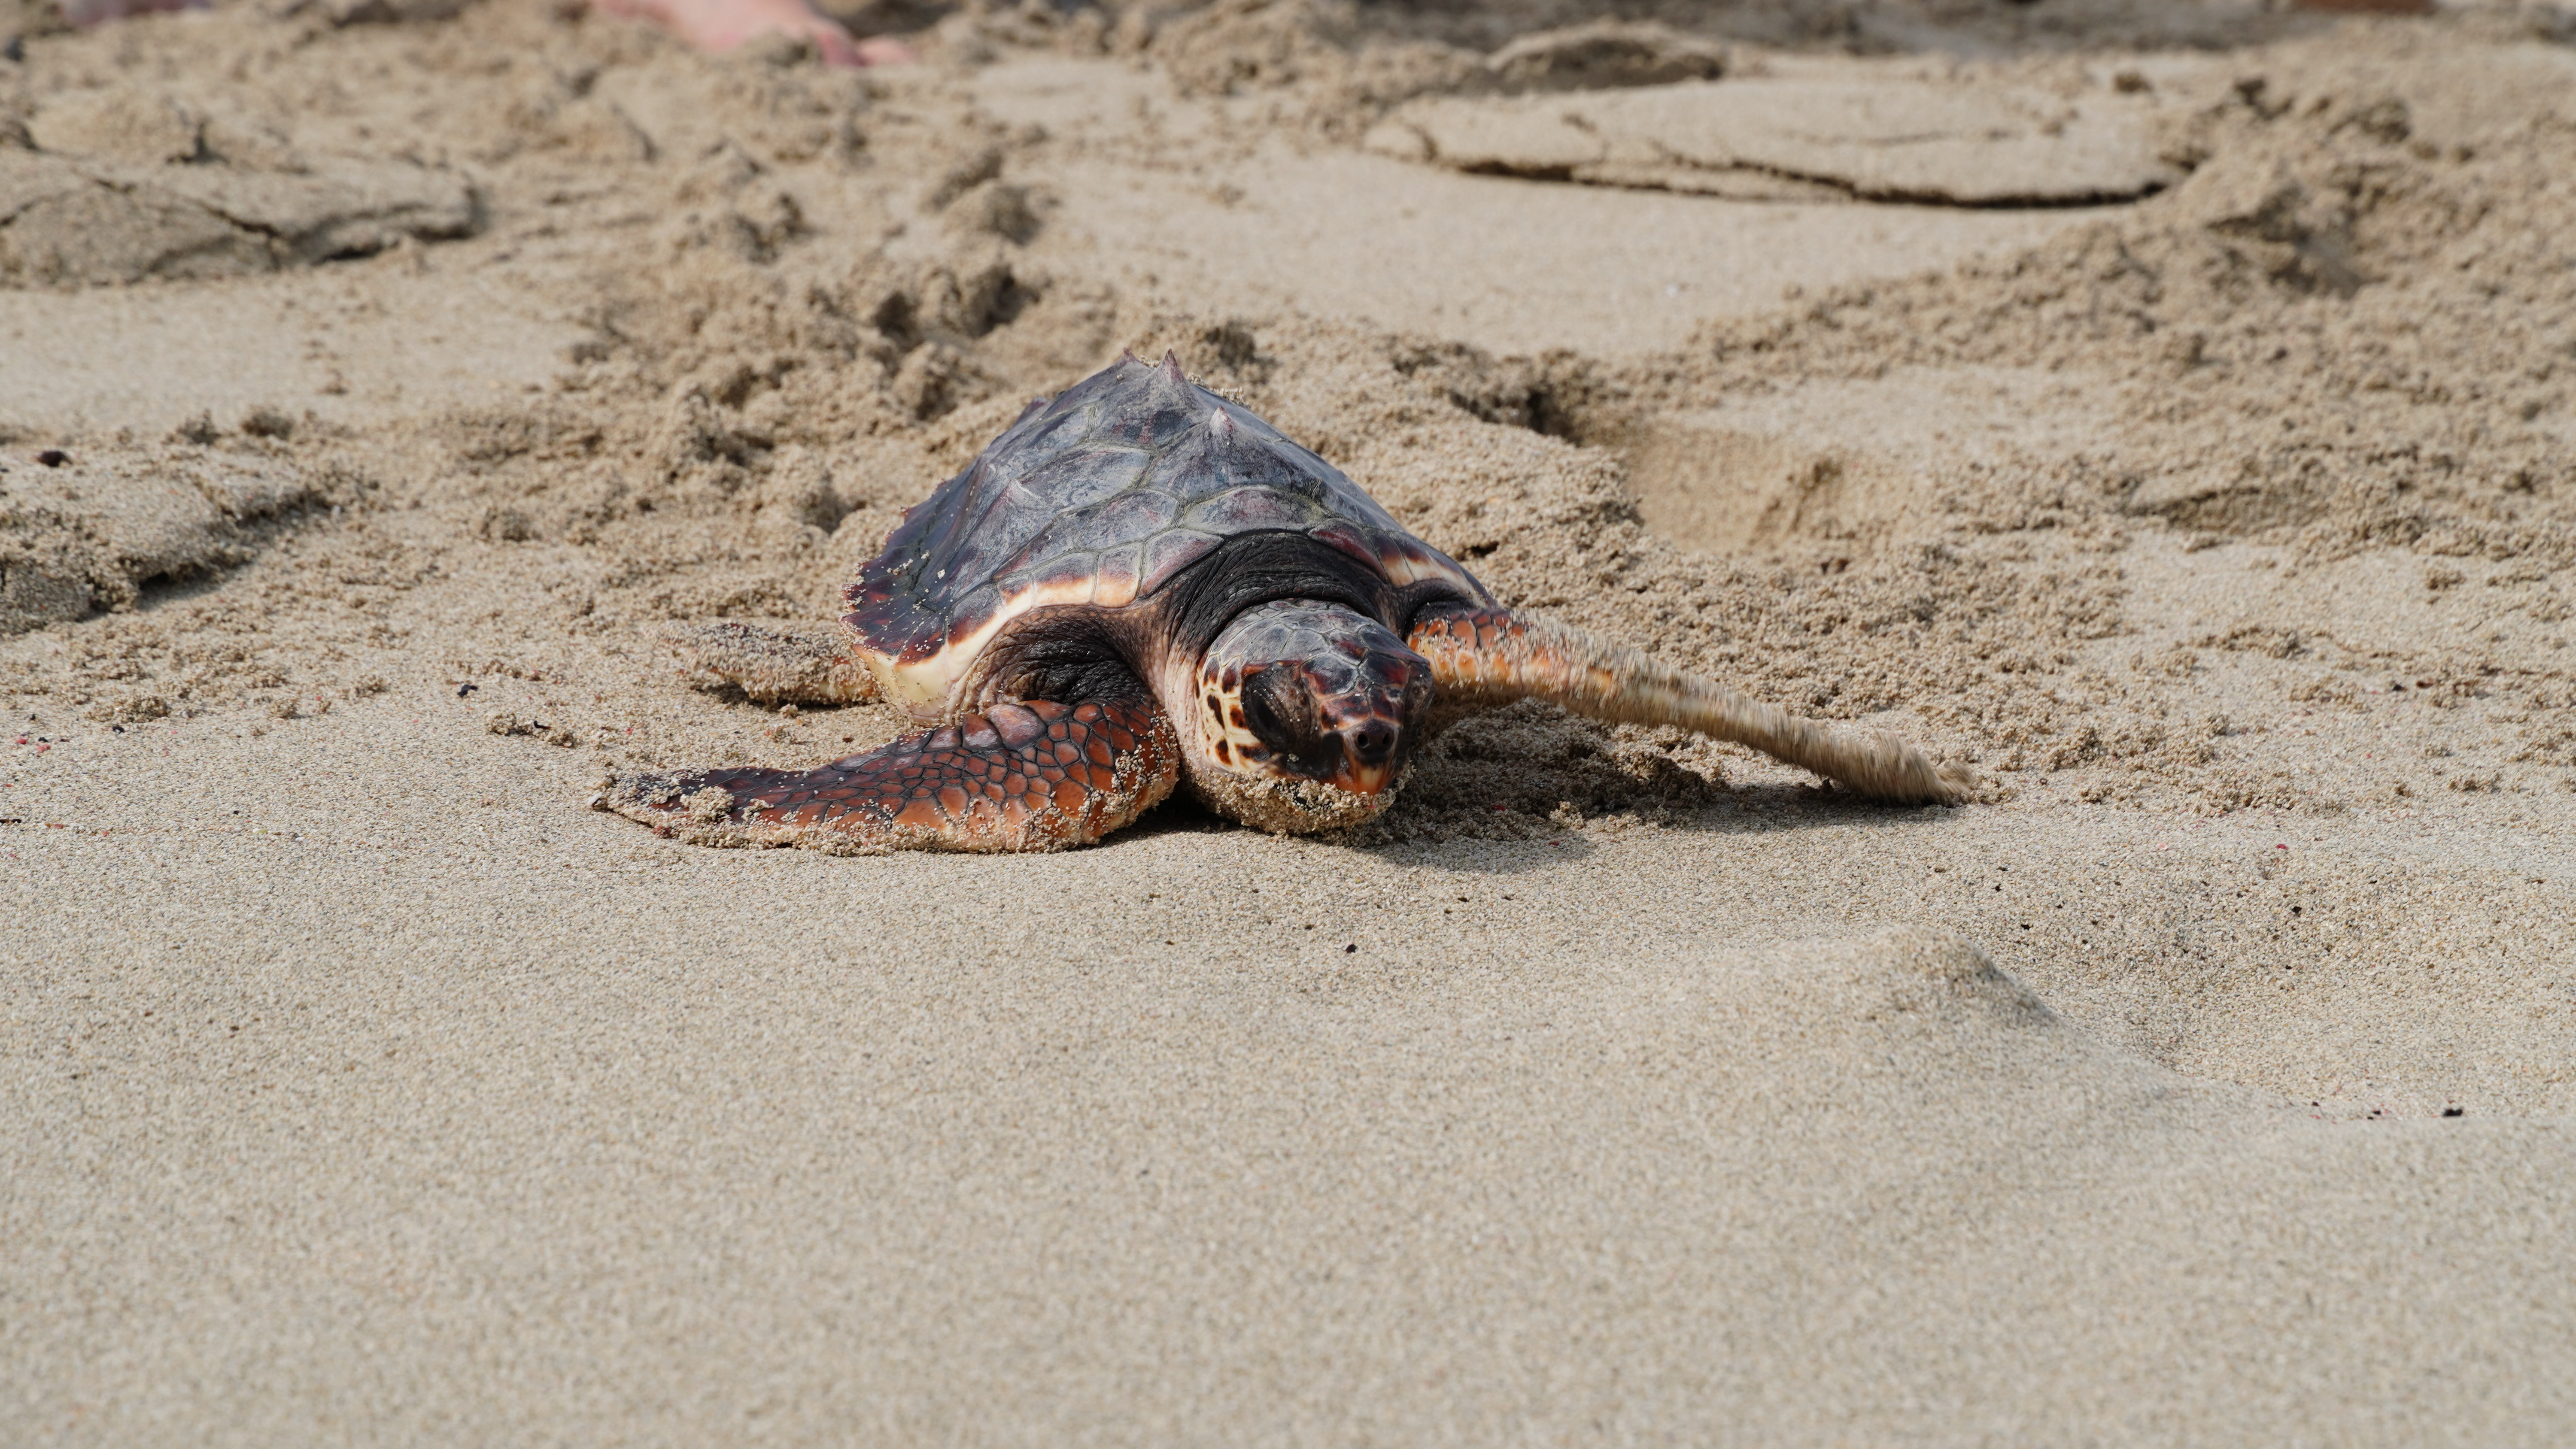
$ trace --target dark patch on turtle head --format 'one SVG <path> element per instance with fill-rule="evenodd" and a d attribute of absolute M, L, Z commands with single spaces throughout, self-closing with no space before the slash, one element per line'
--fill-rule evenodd
<path fill-rule="evenodd" d="M 1204 654 L 1198 677 L 1196 724 L 1207 754 L 1222 768 L 1238 774 L 1317 782 L 1360 797 L 1385 797 L 1402 773 L 1434 696 L 1429 665 L 1381 622 L 1338 604 L 1291 598 L 1247 609 L 1222 631 Z"/>

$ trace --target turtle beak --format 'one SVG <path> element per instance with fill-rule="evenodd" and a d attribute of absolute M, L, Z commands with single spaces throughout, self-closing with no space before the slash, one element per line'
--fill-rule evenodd
<path fill-rule="evenodd" d="M 1343 721 L 1337 733 L 1343 756 L 1328 782 L 1355 794 L 1376 795 L 1387 789 L 1396 780 L 1405 730 L 1404 720 L 1392 707 Z"/>

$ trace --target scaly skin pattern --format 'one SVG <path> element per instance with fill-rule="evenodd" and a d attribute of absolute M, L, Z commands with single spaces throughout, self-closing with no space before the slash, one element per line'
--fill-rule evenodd
<path fill-rule="evenodd" d="M 874 854 L 903 849 L 1009 852 L 1054 850 L 1093 843 L 1168 796 L 1179 778 L 1180 742 L 1160 707 L 1141 699 L 1069 705 L 1039 700 L 1003 704 L 811 771 L 726 769 L 640 778 L 617 785 L 595 803 L 692 843 L 722 846 L 792 845 L 842 854 Z"/>
<path fill-rule="evenodd" d="M 1838 729 L 1750 699 L 1716 682 L 1664 665 L 1635 650 L 1602 641 L 1568 627 L 1499 609 L 1436 606 L 1417 617 L 1407 643 L 1430 663 L 1444 705 L 1495 705 L 1523 698 L 1542 698 L 1579 714 L 1608 722 L 1681 726 L 1718 739 L 1745 744 L 1834 781 L 1869 799 L 1896 804 L 1960 804 L 1973 797 L 1976 782 L 1961 765 L 1938 766 L 1910 745 L 1884 732 Z"/>

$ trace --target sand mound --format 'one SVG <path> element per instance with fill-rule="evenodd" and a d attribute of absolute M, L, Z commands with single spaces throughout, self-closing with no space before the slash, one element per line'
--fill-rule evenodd
<path fill-rule="evenodd" d="M 18 127 L 30 150 L 0 149 L 0 284 L 70 286 L 129 283 L 148 277 L 216 277 L 374 253 L 408 239 L 447 239 L 468 234 L 478 219 L 477 195 L 461 175 L 411 161 L 302 155 L 276 118 L 197 109 L 165 94 L 116 85 L 47 96 Z"/>
<path fill-rule="evenodd" d="M 148 585 L 185 579 L 246 560 L 276 523 L 323 500 L 323 494 L 276 450 L 250 435 L 229 448 L 177 445 L 85 456 L 54 449 L 0 454 L 0 635 L 83 617 L 95 609 L 132 610 Z M 274 415 L 254 418 L 253 425 L 272 436 L 293 426 Z M 208 424 L 199 435 L 213 443 L 216 431 Z"/>
<path fill-rule="evenodd" d="M 1495 51 L 1485 62 L 1499 89 L 1510 91 L 1591 90 L 1714 79 L 1725 72 L 1725 49 L 1657 24 L 1607 20 L 1518 36 Z"/>
<path fill-rule="evenodd" d="M 2161 155 L 2153 103 L 2108 81 L 2074 94 L 1974 75 L 1926 77 L 1906 62 L 1873 74 L 1755 78 L 1620 91 L 1571 101 L 1420 100 L 1399 108 L 1364 138 L 1371 151 L 1465 171 L 1753 198 L 1898 200 L 1959 205 L 2060 204 L 2131 199 L 2171 184 L 2182 172 Z"/>

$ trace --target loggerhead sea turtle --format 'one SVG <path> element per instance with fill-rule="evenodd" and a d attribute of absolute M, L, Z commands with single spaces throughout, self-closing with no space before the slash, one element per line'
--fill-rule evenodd
<path fill-rule="evenodd" d="M 960 474 L 912 509 L 844 594 L 856 665 L 738 625 L 700 632 L 699 666 L 764 698 L 831 703 L 885 696 L 933 728 L 805 772 L 728 768 L 615 782 L 597 803 L 699 844 L 791 844 L 856 854 L 894 849 L 1044 850 L 1089 844 L 1134 820 L 1184 781 L 1215 811 L 1266 831 L 1309 832 L 1360 824 L 1389 806 L 1436 714 L 1536 697 L 1604 721 L 1678 725 L 1758 748 L 1882 802 L 1957 803 L 1971 780 L 1891 736 L 1812 723 L 1570 628 L 1507 609 L 1464 567 L 1420 541 L 1343 474 L 1241 406 L 1191 383 L 1171 355 L 1157 368 L 1130 356 L 1051 399 L 1036 400 Z"/>

